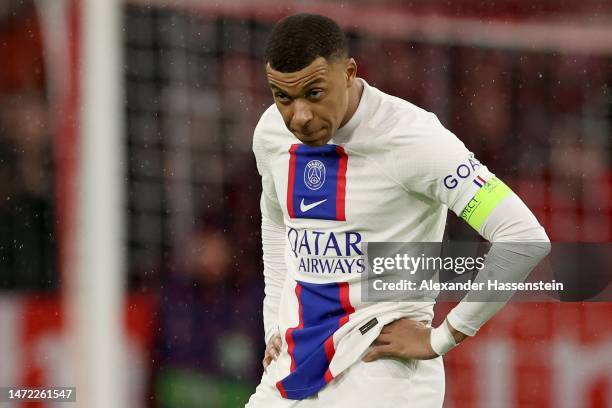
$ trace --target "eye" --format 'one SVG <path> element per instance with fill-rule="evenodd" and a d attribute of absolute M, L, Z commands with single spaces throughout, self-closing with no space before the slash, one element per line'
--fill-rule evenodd
<path fill-rule="evenodd" d="M 321 99 L 321 98 L 323 95 L 323 91 L 320 89 L 313 89 L 308 93 L 308 97 L 312 99 Z"/>
<path fill-rule="evenodd" d="M 281 92 L 277 92 L 276 94 L 275 92 L 275 96 L 278 101 L 282 103 L 286 103 L 290 101 L 290 98 L 285 94 Z"/>

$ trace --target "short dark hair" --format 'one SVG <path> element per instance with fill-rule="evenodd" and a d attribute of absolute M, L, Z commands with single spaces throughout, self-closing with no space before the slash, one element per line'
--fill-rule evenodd
<path fill-rule="evenodd" d="M 318 57 L 322 57 L 329 61 L 337 57 L 348 57 L 348 44 L 345 34 L 335 21 L 327 17 L 320 15 L 303 13 L 286 17 L 278 22 L 274 27 L 268 39 L 265 50 L 265 63 L 269 63 L 272 69 L 285 73 L 298 71 L 309 65 Z"/>

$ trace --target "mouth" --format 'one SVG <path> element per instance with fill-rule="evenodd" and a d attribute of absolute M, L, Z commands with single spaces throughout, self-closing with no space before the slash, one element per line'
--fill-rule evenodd
<path fill-rule="evenodd" d="M 296 133 L 300 135 L 300 139 L 301 138 L 309 140 L 318 139 L 325 130 L 325 128 L 320 128 L 320 129 L 310 132 L 298 132 Z"/>

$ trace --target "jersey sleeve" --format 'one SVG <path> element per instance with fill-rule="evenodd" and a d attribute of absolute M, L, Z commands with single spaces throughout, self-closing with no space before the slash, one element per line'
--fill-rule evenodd
<path fill-rule="evenodd" d="M 253 142 L 253 150 L 256 158 L 257 168 L 262 180 L 261 211 L 262 215 L 261 232 L 264 272 L 264 295 L 263 305 L 264 339 L 267 345 L 278 330 L 278 316 L 280 299 L 287 272 L 284 256 L 285 248 L 285 230 L 282 212 L 277 197 L 271 172 L 268 167 L 268 158 L 261 142 L 261 135 L 256 127 Z"/>
<path fill-rule="evenodd" d="M 262 216 L 279 226 L 284 226 L 284 222 L 282 210 L 278 200 L 273 178 L 269 166 L 269 156 L 264 146 L 262 134 L 259 125 L 255 130 L 253 140 L 253 150 L 256 160 L 257 169 L 262 181 L 262 191 L 261 206 Z"/>
<path fill-rule="evenodd" d="M 396 177 L 406 190 L 422 195 L 426 199 L 439 202 L 445 205 L 459 216 L 470 201 L 485 184 L 495 176 L 478 160 L 453 133 L 447 130 L 432 113 L 425 113 L 415 123 L 411 123 L 408 135 L 401 137 L 392 150 L 393 154 L 392 161 Z"/>

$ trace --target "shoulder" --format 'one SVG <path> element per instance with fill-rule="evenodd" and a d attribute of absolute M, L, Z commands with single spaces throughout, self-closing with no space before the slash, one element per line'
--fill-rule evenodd
<path fill-rule="evenodd" d="M 275 104 L 271 104 L 262 114 L 254 130 L 252 143 L 254 152 L 257 159 L 263 158 L 270 151 L 289 136 L 291 135 L 287 129 L 282 118 L 282 117 Z"/>
<path fill-rule="evenodd" d="M 282 132 L 285 127 L 282 117 L 275 104 L 272 104 L 263 112 L 254 130 L 254 142 L 259 142 L 263 139 L 274 136 L 276 134 Z"/>
<path fill-rule="evenodd" d="M 441 123 L 436 115 L 408 101 L 385 93 L 371 86 L 372 102 L 371 111 L 369 116 L 370 126 L 380 130 L 387 148 L 394 150 L 408 150 L 414 152 L 425 149 L 426 150 L 446 148 L 458 148 L 463 147 L 463 143 Z"/>
<path fill-rule="evenodd" d="M 284 125 L 282 117 L 280 113 L 275 104 L 272 104 L 266 108 L 266 109 L 261 115 L 255 128 L 255 133 L 260 134 L 274 130 L 281 125 L 285 126 Z"/>

